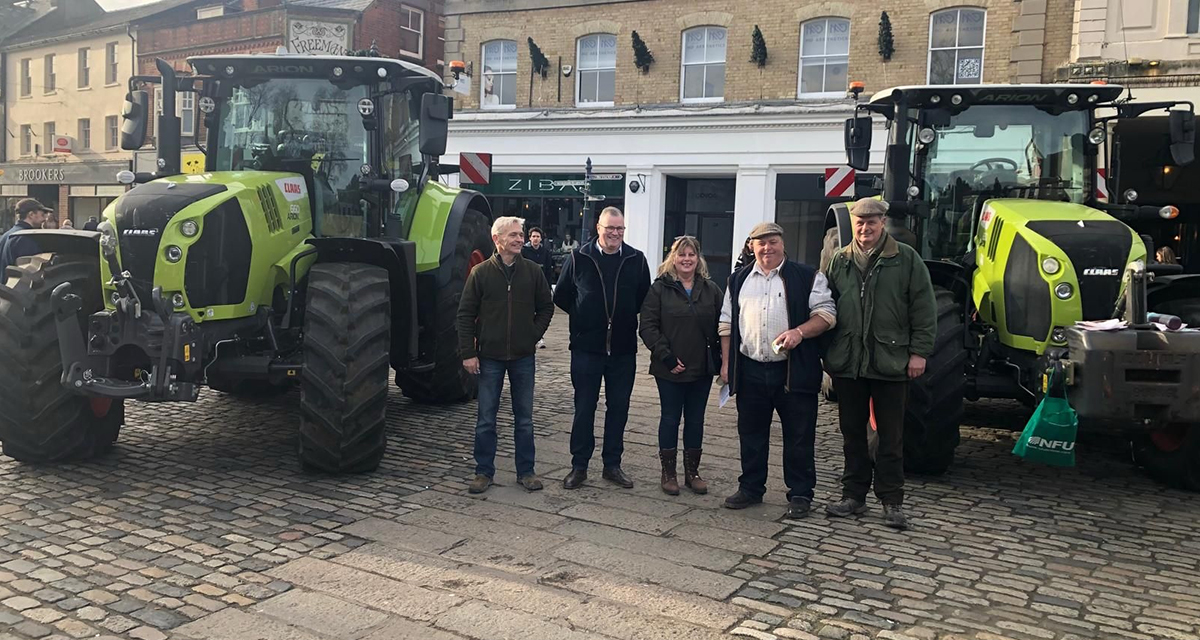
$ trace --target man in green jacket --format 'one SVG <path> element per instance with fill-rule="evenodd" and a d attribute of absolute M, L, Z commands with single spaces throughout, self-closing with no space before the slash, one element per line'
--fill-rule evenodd
<path fill-rule="evenodd" d="M 535 448 L 532 416 L 536 346 L 550 325 L 554 309 L 550 287 L 539 266 L 521 256 L 524 239 L 524 220 L 514 217 L 499 217 L 494 222 L 491 231 L 497 254 L 472 270 L 465 284 L 457 316 L 460 354 L 467 372 L 479 376 L 477 420 L 474 445 L 477 474 L 469 486 L 469 493 L 483 493 L 493 482 L 497 441 L 496 422 L 504 376 L 508 374 L 514 419 L 515 458 L 518 482 L 530 492 L 544 488 L 534 469 Z"/>
<path fill-rule="evenodd" d="M 841 500 L 826 507 L 827 514 L 838 517 L 864 513 L 873 475 L 876 496 L 883 505 L 885 525 L 899 529 L 908 528 L 902 508 L 904 489 L 903 450 L 904 418 L 908 381 L 922 375 L 936 339 L 936 304 L 929 273 L 920 255 L 911 246 L 899 242 L 883 229 L 887 203 L 866 197 L 855 202 L 850 210 L 854 233 L 851 243 L 834 254 L 825 271 L 837 303 L 838 322 L 824 360 L 838 398 L 840 427 L 844 442 L 845 467 Z M 866 430 L 873 402 L 879 446 L 873 463 L 869 454 Z"/>

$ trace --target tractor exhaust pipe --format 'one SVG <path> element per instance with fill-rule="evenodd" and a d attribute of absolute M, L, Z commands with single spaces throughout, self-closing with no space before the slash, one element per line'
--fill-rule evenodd
<path fill-rule="evenodd" d="M 177 84 L 175 71 L 171 65 L 160 57 L 155 60 L 156 67 L 162 79 L 162 113 L 158 118 L 156 126 L 157 149 L 155 177 L 163 177 L 180 174 L 181 170 L 181 121 L 176 115 Z"/>

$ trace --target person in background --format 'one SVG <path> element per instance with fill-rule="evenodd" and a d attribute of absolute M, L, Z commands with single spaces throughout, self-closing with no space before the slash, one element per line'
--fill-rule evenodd
<path fill-rule="evenodd" d="M 753 250 L 751 246 L 751 240 L 748 236 L 737 259 L 732 269 L 735 272 L 743 267 L 751 264 L 754 262 L 755 258 Z"/>
<path fill-rule="evenodd" d="M 537 227 L 532 227 L 528 233 L 529 241 L 522 247 L 521 256 L 539 266 L 548 284 L 552 283 L 554 266 L 552 254 L 547 246 L 543 244 L 543 231 Z M 546 346 L 544 338 L 538 340 L 537 348 L 542 348 Z"/>
<path fill-rule="evenodd" d="M 579 249 L 579 245 L 578 241 L 574 240 L 570 233 L 565 234 L 565 239 L 560 249 L 564 252 L 571 252 Z"/>
<path fill-rule="evenodd" d="M 7 266 L 15 265 L 18 258 L 35 255 L 39 252 L 38 246 L 34 239 L 29 237 L 14 235 L 18 231 L 41 228 L 48 216 L 54 210 L 43 205 L 34 198 L 26 198 L 17 202 L 16 208 L 18 220 L 13 227 L 0 236 L 0 275 Z"/>
<path fill-rule="evenodd" d="M 601 212 L 596 228 L 598 238 L 572 252 L 564 265 L 554 292 L 554 303 L 570 315 L 571 376 L 575 408 L 570 443 L 572 470 L 564 479 L 564 489 L 577 489 L 587 478 L 587 469 L 595 447 L 595 413 L 602 381 L 605 387 L 606 407 L 602 456 L 604 467 L 602 478 L 622 487 L 632 488 L 634 482 L 622 471 L 623 440 L 636 373 L 638 316 L 651 284 L 648 264 L 642 252 L 625 243 L 625 216 L 617 207 L 607 207 Z"/>
<path fill-rule="evenodd" d="M 641 310 L 640 336 L 651 353 L 650 372 L 655 378 L 660 398 L 660 417 L 658 435 L 662 471 L 661 490 L 670 495 L 678 495 L 680 491 L 677 476 L 679 429 L 682 414 L 684 421 L 683 429 L 685 485 L 697 494 L 707 494 L 707 485 L 698 472 L 701 457 L 705 410 L 713 377 L 719 374 L 719 338 L 716 332 L 722 297 L 720 287 L 710 279 L 707 263 L 701 253 L 699 242 L 693 236 L 681 236 L 675 240 L 668 255 L 658 269 L 658 277 L 651 286 Z"/>
<path fill-rule="evenodd" d="M 756 225 L 749 235 L 756 261 L 732 273 L 723 301 L 719 329 L 723 354 L 721 378 L 728 382 L 730 396 L 736 395 L 742 471 L 738 490 L 724 501 L 725 508 L 740 509 L 762 502 L 768 474 L 769 442 L 773 414 L 779 413 L 783 438 L 783 473 L 789 504 L 785 518 L 804 518 L 810 513 L 816 481 L 815 456 L 815 431 L 822 374 L 817 337 L 836 324 L 836 307 L 824 276 L 812 267 L 786 259 L 781 226 L 767 222 Z"/>
<path fill-rule="evenodd" d="M 53 215 L 48 215 L 46 219 L 42 225 L 42 229 L 53 230 L 59 228 L 59 222 L 57 217 Z"/>
<path fill-rule="evenodd" d="M 69 218 L 67 218 L 62 221 L 61 229 L 74 229 L 74 225 L 72 220 Z"/>
<path fill-rule="evenodd" d="M 540 490 L 544 486 L 535 473 L 535 446 L 532 420 L 536 345 L 549 326 L 554 312 L 554 304 L 548 283 L 538 266 L 520 256 L 524 242 L 523 219 L 501 216 L 494 221 L 491 233 L 497 252 L 471 272 L 464 287 L 457 317 L 460 356 L 467 372 L 479 376 L 477 416 L 474 446 L 476 474 L 468 489 L 470 493 L 482 493 L 492 484 L 495 472 L 494 464 L 497 445 L 497 416 L 505 373 L 509 379 L 514 425 L 515 460 L 518 482 L 528 491 Z"/>
<path fill-rule="evenodd" d="M 835 254 L 824 270 L 837 300 L 838 325 L 825 358 L 825 366 L 832 379 L 839 406 L 839 425 L 843 437 L 844 465 L 841 500 L 826 507 L 827 514 L 839 518 L 864 513 L 866 496 L 874 480 L 875 494 L 882 504 L 885 526 L 903 530 L 909 525 L 902 509 L 904 493 L 903 443 L 905 406 L 909 380 L 921 377 L 934 347 L 938 325 L 935 295 L 927 267 L 915 249 L 885 231 L 886 202 L 872 198 L 856 200 L 850 210 L 854 239 Z M 877 432 L 877 451 L 872 462 L 865 428 L 873 406 Z"/>
<path fill-rule="evenodd" d="M 94 231 L 98 229 L 98 222 L 97 218 L 93 216 L 88 219 L 85 223 L 83 227 L 83 231 Z"/>

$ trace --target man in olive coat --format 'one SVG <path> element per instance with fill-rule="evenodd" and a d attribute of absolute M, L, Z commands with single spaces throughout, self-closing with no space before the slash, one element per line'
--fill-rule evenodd
<path fill-rule="evenodd" d="M 844 442 L 845 471 L 842 477 L 842 499 L 825 508 L 831 516 L 844 517 L 865 512 L 867 494 L 874 478 L 875 494 L 883 505 L 885 525 L 899 529 L 908 528 L 902 508 L 904 493 L 903 447 L 904 418 L 908 381 L 920 377 L 925 371 L 926 360 L 933 352 L 936 335 L 936 303 L 929 273 L 920 255 L 909 245 L 899 242 L 883 229 L 887 203 L 867 197 L 855 202 L 850 210 L 853 229 L 852 243 L 835 253 L 825 271 L 836 300 L 838 323 L 824 361 L 838 397 L 840 427 Z M 873 463 L 869 454 L 866 429 L 873 400 L 879 447 Z"/>

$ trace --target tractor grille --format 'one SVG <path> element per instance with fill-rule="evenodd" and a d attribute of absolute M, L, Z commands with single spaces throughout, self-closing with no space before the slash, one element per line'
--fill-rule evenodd
<path fill-rule="evenodd" d="M 273 234 L 282 231 L 283 227 L 282 220 L 276 199 L 270 187 L 266 185 L 262 185 L 256 190 L 263 210 L 268 229 Z"/>
<path fill-rule="evenodd" d="M 119 238 L 122 269 L 129 272 L 135 290 L 143 301 L 149 301 L 151 292 L 154 286 L 155 270 L 160 250 L 160 243 L 163 232 L 173 216 L 188 205 L 226 190 L 224 185 L 181 183 L 151 182 L 135 187 L 118 200 L 115 209 L 116 228 Z"/>
<path fill-rule="evenodd" d="M 238 200 L 232 197 L 204 217 L 203 233 L 188 250 L 185 272 L 185 289 L 188 301 L 192 308 L 239 304 L 245 300 L 246 296 L 253 248 L 245 218 Z"/>
<path fill-rule="evenodd" d="M 1051 294 L 1048 284 L 1040 275 L 1038 255 L 1021 235 L 1017 233 L 1014 237 L 1005 268 L 1004 278 L 1005 324 L 1010 334 L 1030 337 L 1040 340 L 1046 339 L 1051 329 Z"/>
<path fill-rule="evenodd" d="M 1123 270 L 1127 263 L 1132 246 L 1133 238 L 1129 228 L 1119 221 L 1086 221 L 1082 227 L 1077 222 L 1057 221 L 1029 222 L 1028 228 L 1053 242 L 1064 251 L 1074 267 L 1079 285 L 1084 320 L 1109 319 L 1112 315 L 1120 290 Z"/>

